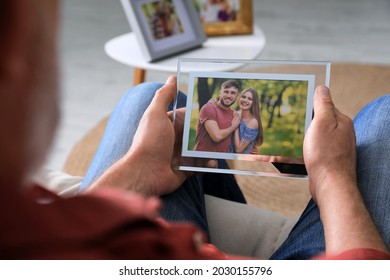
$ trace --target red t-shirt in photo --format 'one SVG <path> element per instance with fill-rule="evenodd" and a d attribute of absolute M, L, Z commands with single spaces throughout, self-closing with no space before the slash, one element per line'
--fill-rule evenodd
<path fill-rule="evenodd" d="M 229 147 L 231 143 L 231 136 L 227 137 L 219 142 L 215 142 L 211 137 L 207 131 L 205 127 L 205 121 L 212 120 L 217 122 L 219 129 L 225 129 L 231 126 L 232 121 L 234 116 L 234 111 L 231 109 L 225 110 L 221 108 L 214 104 L 208 103 L 200 109 L 197 129 L 197 133 L 195 145 L 194 150 L 198 151 L 217 152 L 221 152 L 225 153 L 229 152 Z"/>

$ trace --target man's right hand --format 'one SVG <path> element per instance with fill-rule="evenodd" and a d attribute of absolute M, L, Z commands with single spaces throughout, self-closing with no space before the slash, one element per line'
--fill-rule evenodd
<path fill-rule="evenodd" d="M 209 120 L 205 121 L 204 126 L 205 124 L 205 128 L 213 141 L 217 143 L 220 142 L 228 137 L 230 137 L 238 127 L 240 123 L 240 115 L 235 110 L 233 113 L 233 118 L 229 127 L 221 129 L 218 124 L 216 120 Z"/>
<path fill-rule="evenodd" d="M 352 249 L 363 248 L 369 248 L 388 252 L 386 247 L 364 203 L 358 188 L 356 174 L 356 143 L 354 129 L 351 119 L 339 112 L 334 106 L 328 87 L 321 86 L 316 89 L 314 100 L 314 118 L 306 134 L 304 144 L 304 158 L 309 177 L 309 185 L 311 193 L 320 210 L 320 217 L 323 224 L 327 254 L 338 254 Z"/>
<path fill-rule="evenodd" d="M 238 128 L 239 124 L 240 126 L 241 118 L 241 114 L 239 112 L 235 111 L 234 112 L 233 118 L 231 124 L 231 125 L 234 129 Z"/>
<path fill-rule="evenodd" d="M 322 187 L 331 187 L 328 183 L 338 181 L 343 183 L 340 185 L 351 184 L 356 184 L 356 142 L 353 124 L 351 119 L 337 110 L 334 105 L 328 88 L 324 86 L 319 86 L 316 90 L 314 98 L 314 118 L 306 134 L 304 144 L 304 159 L 310 180 L 310 190 L 315 201 L 322 191 Z"/>

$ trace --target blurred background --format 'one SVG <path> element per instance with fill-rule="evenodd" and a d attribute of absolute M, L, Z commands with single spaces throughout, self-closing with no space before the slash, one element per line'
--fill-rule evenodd
<path fill-rule="evenodd" d="M 62 19 L 60 38 L 60 46 L 62 102 L 62 118 L 52 150 L 46 164 L 50 168 L 61 169 L 71 149 L 78 140 L 101 119 L 109 114 L 124 92 L 132 87 L 133 69 L 112 60 L 104 53 L 104 44 L 112 38 L 131 31 L 119 0 L 63 0 Z M 390 64 L 390 0 L 326 0 L 253 0 L 254 23 L 262 29 L 266 37 L 266 46 L 258 58 L 269 60 L 324 60 L 333 62 L 340 62 L 370 64 Z M 145 80 L 163 82 L 169 74 L 149 70 Z"/>

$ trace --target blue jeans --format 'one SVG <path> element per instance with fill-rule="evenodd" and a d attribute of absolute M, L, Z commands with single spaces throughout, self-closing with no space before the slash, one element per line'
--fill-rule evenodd
<path fill-rule="evenodd" d="M 390 107 L 390 96 L 379 99 L 368 106 L 355 118 L 355 123 L 358 145 L 358 162 L 359 186 L 369 209 L 387 245 L 390 245 L 389 218 L 386 214 L 389 208 L 390 198 L 389 189 L 385 183 L 390 169 L 386 159 L 390 158 L 390 130 L 385 127 L 390 121 L 388 114 Z M 102 140 L 95 156 L 81 186 L 81 191 L 90 185 L 109 167 L 125 154 L 131 145 L 134 134 L 144 111 L 148 106 L 155 93 L 162 85 L 155 83 L 146 83 L 135 87 L 126 93 L 112 113 Z M 195 224 L 208 233 L 208 229 L 204 201 L 204 186 L 219 183 L 217 187 L 224 190 L 231 189 L 230 194 L 225 195 L 228 199 L 240 201 L 240 194 L 237 190 L 237 184 L 232 176 L 224 176 L 222 181 L 220 177 L 216 178 L 209 174 L 191 176 L 177 191 L 162 197 L 163 203 L 162 217 L 169 221 L 174 222 L 187 221 Z M 276 259 L 307 259 L 317 255 L 325 250 L 324 236 L 318 208 L 314 202 L 310 201 L 298 222 L 287 239 L 271 258 Z M 185 107 L 185 95 L 179 95 L 178 107 Z"/>

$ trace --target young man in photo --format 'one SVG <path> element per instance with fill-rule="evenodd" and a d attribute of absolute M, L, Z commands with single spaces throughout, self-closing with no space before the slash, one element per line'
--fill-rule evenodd
<path fill-rule="evenodd" d="M 219 94 L 219 98 L 216 104 L 210 102 L 206 104 L 200 109 L 197 127 L 196 140 L 194 150 L 198 151 L 219 152 L 228 153 L 231 142 L 231 136 L 232 134 L 240 124 L 240 117 L 231 107 L 236 101 L 239 94 L 240 88 L 236 81 L 228 80 L 221 84 L 221 88 Z"/>

